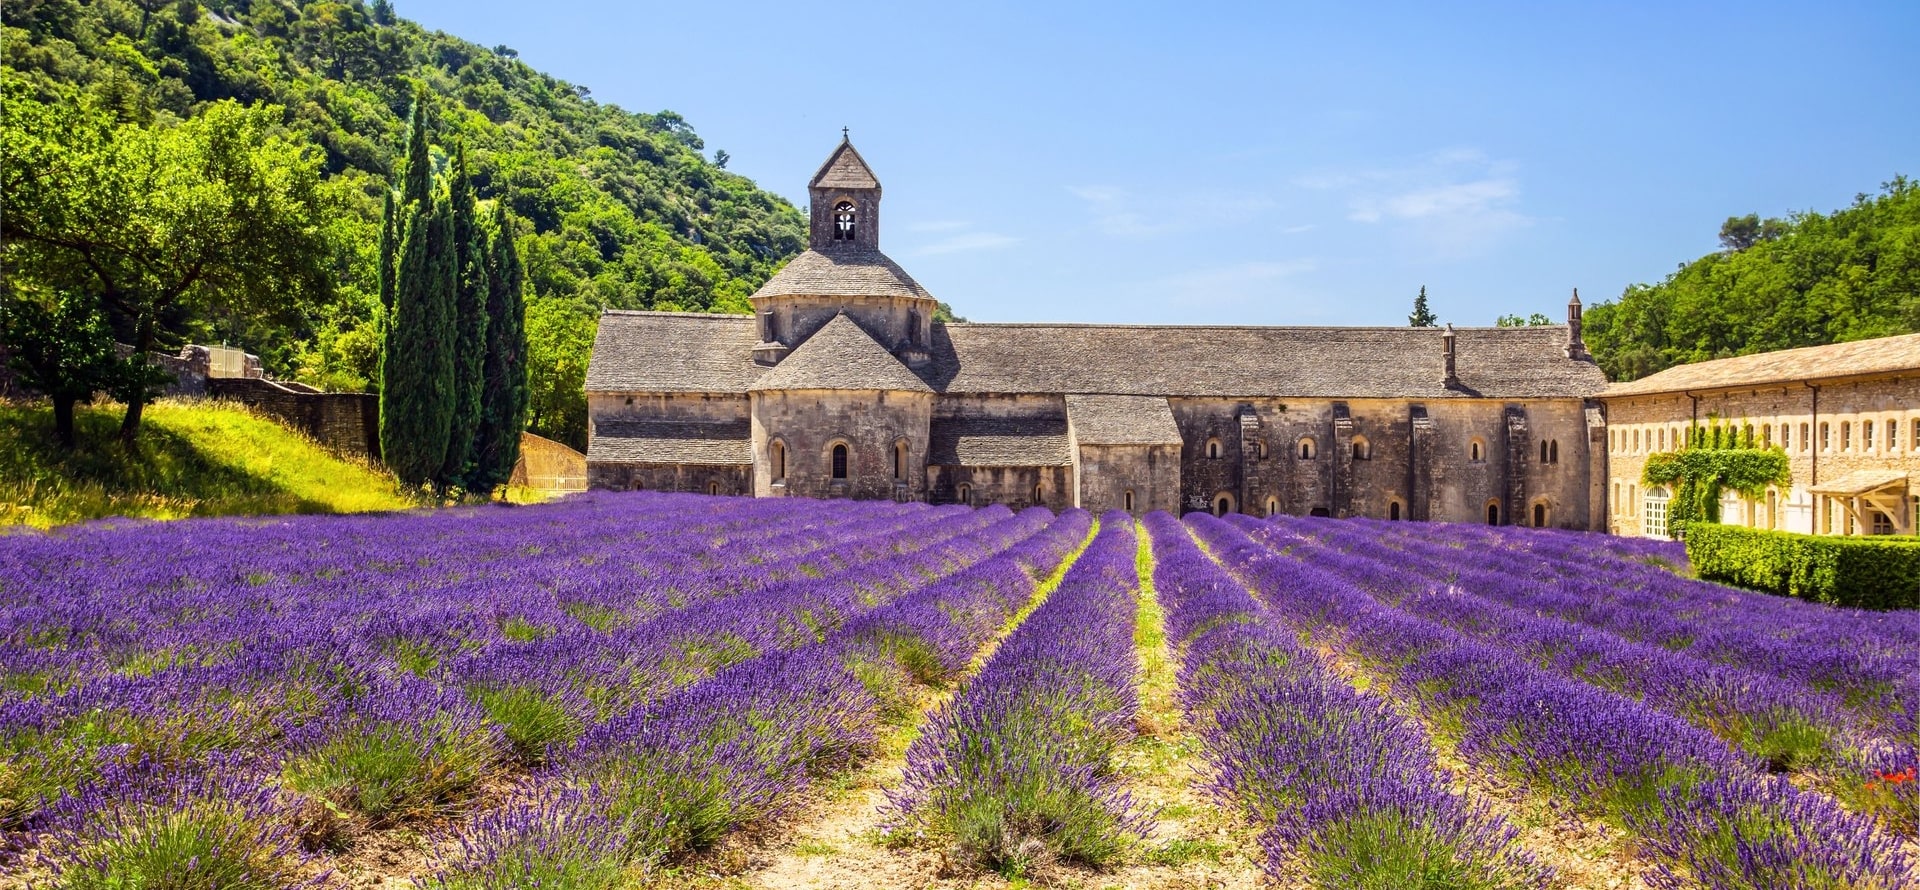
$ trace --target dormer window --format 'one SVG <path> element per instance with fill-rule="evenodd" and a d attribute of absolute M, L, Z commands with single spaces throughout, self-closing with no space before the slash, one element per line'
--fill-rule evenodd
<path fill-rule="evenodd" d="M 833 240 L 838 241 L 855 241 L 856 222 L 855 207 L 851 202 L 841 201 L 834 207 L 834 219 Z"/>

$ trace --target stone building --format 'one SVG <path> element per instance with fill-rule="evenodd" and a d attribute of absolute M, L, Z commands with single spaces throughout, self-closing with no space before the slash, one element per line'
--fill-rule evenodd
<path fill-rule="evenodd" d="M 1678 366 L 1635 381 L 1608 386 L 1603 395 L 1609 422 L 1608 486 L 1612 507 L 1605 526 L 1619 535 L 1664 535 L 1670 491 L 1640 482 L 1648 454 L 1684 448 L 1691 428 L 1730 427 L 1760 447 L 1781 447 L 1789 457 L 1792 482 L 1751 501 L 1729 493 L 1722 502 L 1722 522 L 1761 528 L 1823 534 L 1914 534 L 1920 479 L 1920 334 L 1915 334 L 1758 354 Z"/>
<path fill-rule="evenodd" d="M 1577 295 L 1564 326 L 1460 329 L 936 323 L 934 297 L 879 249 L 881 185 L 853 146 L 843 140 L 809 183 L 811 244 L 752 296 L 755 317 L 609 310 L 602 317 L 586 382 L 590 420 L 588 477 L 593 488 L 646 488 L 743 495 L 872 498 L 1067 508 L 1309 514 L 1603 528 L 1604 427 L 1596 396 L 1606 383 L 1581 343 Z"/>

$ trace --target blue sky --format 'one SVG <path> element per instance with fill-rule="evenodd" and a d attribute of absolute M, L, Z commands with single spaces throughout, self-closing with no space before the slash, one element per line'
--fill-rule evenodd
<path fill-rule="evenodd" d="M 1731 214 L 1834 210 L 1896 174 L 1920 175 L 1920 72 L 1914 61 L 1920 2 L 1673 4 L 892 3 L 818 2 L 639 3 L 501 0 L 395 0 L 399 14 L 478 43 L 511 45 L 531 65 L 632 111 L 676 110 L 739 172 L 796 202 L 845 125 L 884 185 L 882 248 L 972 320 L 1401 325 L 1420 285 L 1443 320 L 1478 326 L 1504 313 L 1561 315 L 1571 287 L 1591 304 L 1716 248 L 1719 224 Z"/>

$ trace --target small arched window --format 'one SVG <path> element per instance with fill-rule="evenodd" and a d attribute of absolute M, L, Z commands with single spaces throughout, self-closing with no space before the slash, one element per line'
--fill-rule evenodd
<path fill-rule="evenodd" d="M 1657 432 L 1657 443 L 1656 450 L 1664 451 L 1666 447 L 1666 430 L 1662 429 Z"/>
<path fill-rule="evenodd" d="M 1397 501 L 1392 501 L 1389 506 L 1389 515 L 1388 517 L 1390 521 L 1398 521 L 1402 519 L 1402 505 Z"/>
<path fill-rule="evenodd" d="M 1041 484 L 1035 484 L 1032 490 L 1032 502 L 1037 505 L 1043 503 L 1043 488 Z"/>
<path fill-rule="evenodd" d="M 847 445 L 843 443 L 837 443 L 832 447 L 830 462 L 831 476 L 832 480 L 845 481 L 849 475 L 849 450 Z"/>
<path fill-rule="evenodd" d="M 636 491 L 640 491 L 645 490 L 644 482 L 636 477 L 631 484 L 631 490 Z"/>
<path fill-rule="evenodd" d="M 1558 445 L 1557 440 L 1550 440 L 1549 463 L 1558 464 Z"/>
<path fill-rule="evenodd" d="M 1280 515 L 1279 501 L 1276 497 L 1269 497 L 1266 501 L 1266 506 L 1265 513 L 1269 518 Z"/>
<path fill-rule="evenodd" d="M 1472 463 L 1483 463 L 1486 459 L 1486 452 L 1484 443 L 1480 439 L 1476 438 L 1469 441 L 1469 461 Z"/>
<path fill-rule="evenodd" d="M 770 442 L 770 469 L 773 480 L 780 481 L 785 480 L 787 465 L 787 450 L 783 441 L 777 439 Z"/>
<path fill-rule="evenodd" d="M 833 241 L 855 241 L 856 225 L 856 214 L 854 205 L 848 201 L 840 201 L 834 209 Z"/>
<path fill-rule="evenodd" d="M 907 456 L 908 448 L 906 441 L 899 441 L 894 444 L 893 455 L 893 479 L 903 481 L 906 477 Z"/>
<path fill-rule="evenodd" d="M 1819 426 L 1820 443 L 1819 447 L 1821 451 L 1828 452 L 1832 450 L 1831 424 L 1823 422 Z"/>
<path fill-rule="evenodd" d="M 1852 444 L 1852 425 L 1850 421 L 1843 421 L 1840 427 L 1841 431 L 1840 446 L 1842 452 L 1851 450 Z"/>
<path fill-rule="evenodd" d="M 1874 421 L 1868 420 L 1863 422 L 1862 427 L 1862 449 L 1870 453 L 1874 448 Z"/>
<path fill-rule="evenodd" d="M 1362 436 L 1356 436 L 1352 441 L 1352 458 L 1355 460 L 1370 460 L 1371 455 L 1370 444 L 1366 438 Z"/>
<path fill-rule="evenodd" d="M 1543 528 L 1547 526 L 1548 520 L 1548 509 L 1546 503 L 1534 503 L 1532 510 L 1533 526 L 1537 528 Z"/>
<path fill-rule="evenodd" d="M 710 495 L 717 496 L 720 492 L 720 483 L 717 481 L 709 481 L 707 488 L 707 493 Z"/>
<path fill-rule="evenodd" d="M 1123 510 L 1129 512 L 1133 512 L 1135 508 L 1135 498 L 1134 493 L 1131 489 L 1123 491 Z"/>
<path fill-rule="evenodd" d="M 1486 507 L 1486 524 L 1495 526 L 1500 525 L 1500 508 L 1497 502 L 1490 501 Z"/>
<path fill-rule="evenodd" d="M 1300 460 L 1311 460 L 1316 458 L 1316 444 L 1312 437 L 1303 437 L 1298 440 L 1297 447 L 1297 453 Z"/>
<path fill-rule="evenodd" d="M 1808 423 L 1801 423 L 1799 432 L 1800 450 L 1805 451 L 1810 448 L 1810 427 Z M 1920 430 L 1920 421 L 1916 421 L 1916 430 Z"/>
<path fill-rule="evenodd" d="M 959 503 L 971 505 L 972 501 L 972 489 L 970 484 L 963 483 L 957 486 L 957 499 Z"/>
<path fill-rule="evenodd" d="M 1219 438 L 1209 438 L 1205 444 L 1205 456 L 1209 459 L 1217 459 L 1221 457 L 1222 449 Z"/>
<path fill-rule="evenodd" d="M 1643 523 L 1642 532 L 1644 536 L 1663 538 L 1667 536 L 1667 517 L 1670 498 L 1667 489 L 1657 486 L 1647 491 L 1644 502 Z"/>
<path fill-rule="evenodd" d="M 1213 515 L 1217 517 L 1222 517 L 1234 511 L 1232 495 L 1228 493 L 1223 492 L 1216 495 L 1213 505 Z"/>

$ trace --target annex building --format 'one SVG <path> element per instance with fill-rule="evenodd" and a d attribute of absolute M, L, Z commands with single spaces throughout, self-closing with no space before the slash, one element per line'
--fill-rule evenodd
<path fill-rule="evenodd" d="M 1671 492 L 1639 481 L 1649 454 L 1685 448 L 1690 429 L 1716 425 L 1730 427 L 1758 447 L 1781 447 L 1789 458 L 1791 484 L 1769 489 L 1762 498 L 1747 499 L 1727 491 L 1722 500 L 1722 523 L 1814 534 L 1914 534 L 1920 495 L 1920 333 L 1757 354 L 1677 366 L 1644 378 L 1607 387 L 1603 395 L 1609 419 L 1610 501 L 1614 505 L 1605 527 L 1619 534 L 1663 536 Z"/>
<path fill-rule="evenodd" d="M 1568 325 L 1515 328 L 1307 327 L 937 323 L 935 298 L 880 249 L 882 185 L 854 147 L 843 139 L 809 183 L 811 245 L 752 295 L 754 317 L 610 310 L 602 316 L 586 381 L 590 423 L 588 474 L 592 488 L 672 490 L 762 496 L 847 497 L 1067 508 L 1307 514 L 1605 529 L 1606 430 L 1598 395 L 1607 383 L 1582 344 L 1578 297 L 1568 305 Z"/>

